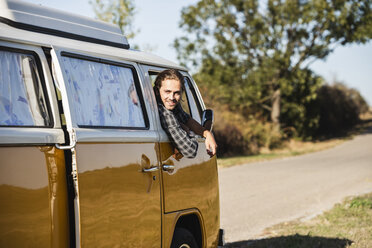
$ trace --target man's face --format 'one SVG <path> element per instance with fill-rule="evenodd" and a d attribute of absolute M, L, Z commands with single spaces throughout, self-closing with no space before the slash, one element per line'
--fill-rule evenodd
<path fill-rule="evenodd" d="M 181 99 L 182 92 L 181 83 L 177 80 L 169 79 L 165 79 L 162 83 L 160 88 L 159 91 L 161 99 L 166 109 L 171 110 L 173 110 Z"/>

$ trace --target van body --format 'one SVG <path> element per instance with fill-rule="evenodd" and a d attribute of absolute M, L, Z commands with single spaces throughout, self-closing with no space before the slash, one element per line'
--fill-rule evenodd
<path fill-rule="evenodd" d="M 119 28 L 103 22 L 36 5 L 14 0 L 0 0 L 0 247 L 170 247 L 176 231 L 181 229 L 190 232 L 199 247 L 217 247 L 219 242 L 219 195 L 216 157 L 207 155 L 203 137 L 198 138 L 199 146 L 197 155 L 194 159 L 174 157 L 174 149 L 160 123 L 157 104 L 152 86 L 155 76 L 162 70 L 171 68 L 178 69 L 185 77 L 186 87 L 184 109 L 201 124 L 206 110 L 200 93 L 194 81 L 185 68 L 157 56 L 129 49 L 129 45 Z"/>

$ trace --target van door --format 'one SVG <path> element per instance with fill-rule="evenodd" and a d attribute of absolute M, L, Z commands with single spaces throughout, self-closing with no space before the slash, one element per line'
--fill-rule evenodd
<path fill-rule="evenodd" d="M 160 135 L 160 141 L 159 145 L 162 170 L 164 203 L 164 211 L 166 214 L 183 210 L 190 210 L 198 213 L 200 217 L 201 229 L 204 230 L 207 244 L 205 247 L 209 247 L 212 243 L 216 243 L 219 225 L 219 199 L 218 176 L 216 160 L 216 156 L 211 157 L 206 153 L 205 139 L 198 136 L 198 149 L 197 156 L 192 159 L 183 157 L 181 158 L 174 157 L 174 149 L 160 123 L 158 112 L 156 111 L 157 117 L 157 125 Z M 186 91 L 182 98 L 182 108 L 192 116 L 196 121 L 201 122 L 201 115 L 205 107 L 195 84 L 187 73 L 181 72 L 185 77 L 185 87 Z M 142 65 L 148 79 L 153 84 L 157 74 L 167 68 L 162 68 Z M 153 101 L 157 102 L 153 92 Z M 169 227 L 164 228 L 169 229 Z"/>
<path fill-rule="evenodd" d="M 39 47 L 0 40 L 0 47 L 0 247 L 67 247 L 69 243 L 67 193 L 64 152 L 55 148 L 55 144 L 65 143 L 64 134 L 61 127 L 54 87 L 47 62 L 42 49 Z"/>
<path fill-rule="evenodd" d="M 73 155 L 72 162 L 75 167 L 76 179 L 75 184 L 78 202 L 76 204 L 77 237 L 82 247 L 161 247 L 161 221 L 160 178 L 157 154 L 158 149 L 157 144 L 158 136 L 154 127 L 152 115 L 147 112 L 150 107 L 148 101 L 143 96 L 148 94 L 149 89 L 144 86 L 136 64 L 115 58 L 111 58 L 107 55 L 98 57 L 87 54 L 72 52 L 62 48 L 53 48 L 52 57 L 61 91 L 68 129 L 76 135 L 76 145 L 73 149 Z"/>

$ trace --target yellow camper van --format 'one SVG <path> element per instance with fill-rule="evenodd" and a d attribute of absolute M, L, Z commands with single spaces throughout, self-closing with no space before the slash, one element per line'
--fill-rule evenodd
<path fill-rule="evenodd" d="M 176 159 L 170 142 L 160 123 L 156 101 L 152 87 L 153 78 L 162 70 L 172 68 L 177 69 L 183 74 L 186 86 L 187 110 L 194 119 L 203 124 L 211 120 L 211 111 L 205 108 L 201 95 L 194 81 L 185 68 L 159 57 L 130 49 L 127 40 L 118 27 L 103 22 L 16 0 L 0 0 L 0 247 L 181 247 L 216 247 L 222 244 L 222 232 L 219 228 L 219 201 L 218 174 L 215 156 L 211 157 L 205 152 L 204 138 L 199 137 L 199 154 L 193 159 L 186 158 Z"/>

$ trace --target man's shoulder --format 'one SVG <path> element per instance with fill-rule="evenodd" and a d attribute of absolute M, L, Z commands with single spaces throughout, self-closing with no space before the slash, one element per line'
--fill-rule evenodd
<path fill-rule="evenodd" d="M 159 104 L 159 112 L 161 123 L 164 129 L 168 129 L 169 128 L 178 126 L 178 121 L 176 117 L 172 111 L 167 109 L 162 105 Z"/>
<path fill-rule="evenodd" d="M 158 108 L 160 113 L 164 116 L 169 115 L 173 115 L 173 112 L 165 108 L 166 107 L 161 104 L 158 104 Z"/>

